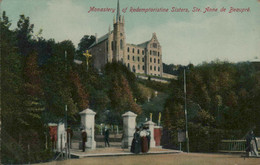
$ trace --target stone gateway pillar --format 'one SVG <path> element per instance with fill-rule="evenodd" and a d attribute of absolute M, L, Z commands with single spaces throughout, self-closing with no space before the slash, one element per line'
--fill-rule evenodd
<path fill-rule="evenodd" d="M 143 124 L 148 127 L 150 132 L 151 132 L 150 149 L 151 148 L 155 147 L 154 132 L 154 125 L 156 124 L 151 121 L 149 121 Z"/>
<path fill-rule="evenodd" d="M 81 127 L 83 127 L 83 130 L 84 128 L 87 134 L 87 137 L 86 148 L 93 149 L 97 148 L 96 147 L 96 143 L 94 139 L 95 120 L 95 116 L 96 114 L 93 110 L 89 109 L 86 109 L 79 113 L 81 116 Z M 80 148 L 83 148 L 81 147 L 82 145 L 80 141 L 80 143 Z"/>
<path fill-rule="evenodd" d="M 122 148 L 130 148 L 131 146 L 132 141 L 133 139 L 133 135 L 135 131 L 136 123 L 136 119 L 137 115 L 134 113 L 130 111 L 126 112 L 126 113 L 122 115 L 123 119 L 123 133 Z"/>

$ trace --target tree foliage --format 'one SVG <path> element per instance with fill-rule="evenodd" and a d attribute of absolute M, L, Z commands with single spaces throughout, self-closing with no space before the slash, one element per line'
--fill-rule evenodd
<path fill-rule="evenodd" d="M 228 131 L 232 132 L 234 137 L 238 139 L 242 138 L 247 132 L 257 126 L 258 122 L 256 116 L 260 115 L 258 110 L 260 106 L 256 100 L 259 96 L 259 79 L 256 78 L 259 73 L 252 64 L 247 62 L 234 64 L 226 62 L 217 61 L 209 63 L 204 63 L 200 65 L 186 69 L 187 99 L 188 120 L 189 122 L 190 139 L 202 137 L 207 137 L 208 141 L 213 141 L 218 144 L 219 142 L 214 141 L 215 133 L 219 133 L 219 137 L 226 138 L 230 135 Z M 175 129 L 180 129 L 185 130 L 183 120 L 185 119 L 184 113 L 183 72 L 181 73 L 178 81 L 174 81 L 170 84 L 171 94 L 165 105 L 165 113 L 169 115 L 164 121 L 166 126 L 172 130 Z M 207 147 L 198 148 L 198 145 L 205 145 L 198 142 L 192 141 L 196 143 L 191 143 L 191 149 L 195 151 L 216 151 L 218 146 L 215 144 L 213 148 Z M 173 122 L 166 121 L 171 119 Z M 176 140 L 174 145 L 177 145 Z M 221 134 L 225 132 L 227 134 Z M 212 144 L 206 144 L 209 146 Z"/>

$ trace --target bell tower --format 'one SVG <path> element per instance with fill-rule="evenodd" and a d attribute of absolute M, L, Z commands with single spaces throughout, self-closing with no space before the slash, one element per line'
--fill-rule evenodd
<path fill-rule="evenodd" d="M 118 0 L 117 5 L 117 14 L 115 18 L 114 19 L 113 25 L 114 29 L 113 34 L 113 47 L 114 45 L 113 54 L 113 61 L 117 61 L 117 62 L 121 61 L 123 63 L 125 62 L 126 46 L 126 41 L 124 26 L 125 22 L 124 19 L 125 18 L 120 15 L 120 9 L 119 0 Z"/>

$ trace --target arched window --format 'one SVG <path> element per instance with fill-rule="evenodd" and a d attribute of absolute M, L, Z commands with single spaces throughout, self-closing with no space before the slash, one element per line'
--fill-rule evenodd
<path fill-rule="evenodd" d="M 158 67 L 158 71 L 160 71 L 160 67 Z"/>
<path fill-rule="evenodd" d="M 142 50 L 142 55 L 144 55 L 144 50 Z"/>
<path fill-rule="evenodd" d="M 138 65 L 138 70 L 140 70 L 140 65 Z"/>
<path fill-rule="evenodd" d="M 144 64 L 142 67 L 144 71 Z"/>
<path fill-rule="evenodd" d="M 138 48 L 137 52 L 139 55 L 140 52 Z"/>
<path fill-rule="evenodd" d="M 151 56 L 152 52 L 150 49 L 150 54 Z"/>
<path fill-rule="evenodd" d="M 154 63 L 156 63 L 156 59 L 154 57 Z"/>
<path fill-rule="evenodd" d="M 129 61 L 130 57 L 128 54 L 128 59 Z"/>
<path fill-rule="evenodd" d="M 128 67 L 130 70 L 130 64 L 128 62 Z"/>
<path fill-rule="evenodd" d="M 123 42 L 124 41 L 120 40 L 120 48 L 122 51 L 123 47 Z"/>
<path fill-rule="evenodd" d="M 133 65 L 132 70 L 134 73 L 136 72 L 135 65 Z"/>
<path fill-rule="evenodd" d="M 152 62 L 152 58 L 150 58 L 150 62 Z"/>
<path fill-rule="evenodd" d="M 132 50 L 132 53 L 134 53 L 134 47 Z"/>
<path fill-rule="evenodd" d="M 127 49 L 128 53 L 129 51 L 129 46 Z"/>
<path fill-rule="evenodd" d="M 133 55 L 133 61 L 135 61 L 135 57 Z"/>
<path fill-rule="evenodd" d="M 140 57 L 138 57 L 138 63 L 140 61 Z"/>
<path fill-rule="evenodd" d="M 154 71 L 156 71 L 156 66 L 154 66 Z"/>
<path fill-rule="evenodd" d="M 142 62 L 144 62 L 144 58 L 142 58 Z"/>
<path fill-rule="evenodd" d="M 152 70 L 152 66 L 150 66 L 150 70 Z"/>
<path fill-rule="evenodd" d="M 160 59 L 158 59 L 158 64 L 160 64 Z"/>

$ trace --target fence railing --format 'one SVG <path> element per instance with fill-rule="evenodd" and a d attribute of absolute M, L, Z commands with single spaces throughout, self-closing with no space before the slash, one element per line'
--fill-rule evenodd
<path fill-rule="evenodd" d="M 246 146 L 246 140 L 221 140 L 219 151 L 220 152 L 236 152 L 240 153 L 245 152 Z"/>

